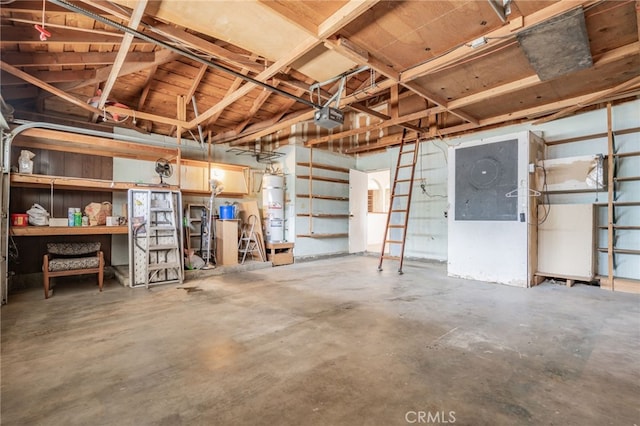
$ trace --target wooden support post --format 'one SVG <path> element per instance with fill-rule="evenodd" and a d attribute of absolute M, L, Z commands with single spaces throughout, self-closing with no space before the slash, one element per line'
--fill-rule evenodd
<path fill-rule="evenodd" d="M 313 235 L 313 223 L 312 225 L 313 218 L 312 214 L 313 214 L 313 159 L 313 145 L 309 149 L 309 205 L 308 209 L 309 213 L 309 235 Z"/>
<path fill-rule="evenodd" d="M 615 222 L 614 213 L 614 179 L 614 153 L 614 143 L 612 127 L 612 107 L 610 101 L 607 105 L 607 126 L 608 148 L 608 162 L 607 160 L 608 172 L 607 186 L 608 190 L 608 207 L 607 212 L 608 216 L 607 225 L 608 245 L 607 249 L 608 269 L 608 283 L 611 290 L 614 291 L 614 220 Z"/>

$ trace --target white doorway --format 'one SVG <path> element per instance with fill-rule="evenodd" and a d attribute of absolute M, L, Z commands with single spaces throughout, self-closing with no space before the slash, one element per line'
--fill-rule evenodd
<path fill-rule="evenodd" d="M 368 178 L 367 173 L 351 169 L 349 173 L 349 253 L 361 253 L 365 251 L 367 247 L 367 193 Z"/>
<path fill-rule="evenodd" d="M 367 218 L 367 251 L 373 253 L 380 253 L 383 244 L 390 199 L 390 170 L 386 169 L 368 173 L 367 192 L 368 205 L 367 208 L 368 213 Z M 388 253 L 388 246 L 384 252 Z"/>

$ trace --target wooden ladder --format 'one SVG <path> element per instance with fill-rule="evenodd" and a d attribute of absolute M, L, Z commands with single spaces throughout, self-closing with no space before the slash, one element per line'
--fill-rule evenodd
<path fill-rule="evenodd" d="M 405 141 L 407 130 L 404 128 L 400 146 L 390 201 L 390 206 L 388 211 L 384 236 L 378 267 L 378 271 L 382 271 L 383 259 L 399 260 L 399 266 L 398 273 L 403 274 L 402 269 L 403 265 L 405 244 L 409 214 L 409 208 L 411 201 L 415 170 L 418 156 L 418 142 L 419 138 L 409 141 Z M 386 244 L 400 246 L 400 251 L 399 256 L 389 254 L 385 255 Z M 391 239 L 390 230 L 401 230 L 401 239 Z M 395 220 L 392 222 L 392 215 Z"/>

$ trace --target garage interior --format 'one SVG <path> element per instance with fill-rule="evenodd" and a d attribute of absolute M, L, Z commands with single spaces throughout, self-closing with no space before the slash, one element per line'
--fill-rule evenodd
<path fill-rule="evenodd" d="M 128 1 L 0 1 L 1 194 L 1 423 L 6 424 L 595 424 L 640 424 L 640 26 L 640 1 L 403 1 L 357 0 L 325 1 Z"/>

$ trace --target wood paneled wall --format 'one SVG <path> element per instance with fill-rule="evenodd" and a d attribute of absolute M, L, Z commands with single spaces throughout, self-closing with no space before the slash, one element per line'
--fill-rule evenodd
<path fill-rule="evenodd" d="M 52 217 L 67 218 L 68 207 L 79 207 L 83 212 L 85 206 L 92 202 L 112 201 L 112 193 L 102 191 L 64 190 L 53 188 L 53 198 L 51 188 L 36 188 L 12 187 L 10 197 L 10 213 L 23 213 L 36 203 L 44 207 Z M 35 149 L 30 149 L 35 155 L 33 173 L 58 176 L 111 180 L 113 176 L 113 159 L 109 157 Z M 18 259 L 10 259 L 9 270 L 18 274 L 41 272 L 42 262 L 42 257 L 46 250 L 46 242 L 58 242 L 97 241 L 101 242 L 106 264 L 111 265 L 111 235 L 88 235 L 86 236 L 12 237 L 12 243 L 17 247 Z M 16 147 L 12 149 L 12 164 L 17 166 L 21 148 Z"/>

